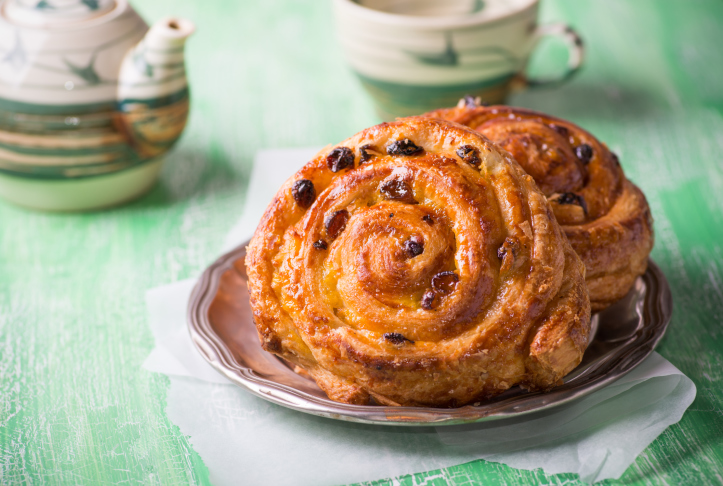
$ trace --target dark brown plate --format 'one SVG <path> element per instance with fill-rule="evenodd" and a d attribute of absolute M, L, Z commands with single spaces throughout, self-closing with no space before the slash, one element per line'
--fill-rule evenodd
<path fill-rule="evenodd" d="M 632 370 L 650 354 L 664 334 L 672 314 L 672 299 L 668 284 L 663 274 L 651 259 L 645 274 L 638 278 L 631 292 L 620 302 L 593 317 L 593 325 L 599 328 L 585 354 L 582 363 L 566 377 L 563 384 L 548 392 L 530 392 L 514 387 L 492 400 L 479 405 L 449 409 L 414 407 L 363 406 L 339 403 L 330 400 L 314 381 L 293 372 L 282 360 L 262 350 L 253 321 L 249 302 L 245 264 L 246 243 L 220 258 L 203 273 L 190 298 L 188 312 L 189 330 L 194 344 L 208 362 L 231 381 L 265 400 L 299 411 L 325 417 L 355 422 L 394 425 L 447 425 L 476 422 L 505 418 L 552 408 L 584 396 L 611 383 Z"/>

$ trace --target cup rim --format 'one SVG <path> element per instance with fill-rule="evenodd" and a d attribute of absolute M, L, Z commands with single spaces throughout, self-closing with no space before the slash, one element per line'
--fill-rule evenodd
<path fill-rule="evenodd" d="M 466 16 L 424 17 L 391 13 L 373 9 L 363 6 L 353 0 L 333 0 L 338 8 L 347 9 L 351 14 L 379 24 L 437 30 L 455 28 L 463 28 L 478 25 L 494 23 L 523 13 L 538 6 L 540 0 L 527 0 L 527 4 L 517 9 L 491 17 L 483 17 L 483 11 L 472 15 Z"/>

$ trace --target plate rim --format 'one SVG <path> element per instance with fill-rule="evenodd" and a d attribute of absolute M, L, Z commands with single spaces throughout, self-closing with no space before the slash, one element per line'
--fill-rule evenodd
<path fill-rule="evenodd" d="M 352 422 L 380 425 L 407 426 L 436 426 L 483 422 L 521 416 L 561 406 L 588 395 L 610 384 L 629 373 L 649 356 L 665 334 L 672 316 L 672 296 L 667 279 L 656 263 L 649 257 L 646 273 L 639 278 L 647 278 L 646 282 L 657 284 L 657 297 L 652 308 L 658 313 L 658 320 L 643 328 L 648 331 L 634 340 L 629 339 L 606 360 L 599 359 L 577 374 L 573 371 L 566 379 L 574 375 L 574 379 L 592 373 L 599 362 L 606 363 L 614 359 L 610 373 L 592 379 L 582 386 L 568 390 L 563 388 L 571 379 L 547 392 L 532 392 L 496 401 L 485 402 L 478 406 L 468 405 L 457 408 L 445 408 L 346 404 L 315 396 L 298 389 L 256 375 L 253 370 L 238 363 L 224 341 L 213 330 L 207 313 L 216 295 L 222 275 L 246 254 L 248 240 L 221 256 L 205 269 L 192 291 L 187 308 L 187 327 L 195 347 L 209 364 L 233 383 L 258 397 L 286 408 L 318 416 Z M 647 304 L 651 293 L 648 287 L 643 300 Z"/>

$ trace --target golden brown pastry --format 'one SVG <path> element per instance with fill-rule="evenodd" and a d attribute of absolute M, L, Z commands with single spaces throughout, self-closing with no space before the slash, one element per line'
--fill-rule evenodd
<path fill-rule="evenodd" d="M 253 315 L 263 347 L 309 372 L 331 399 L 354 404 L 457 406 L 495 396 L 514 385 L 543 390 L 554 386 L 579 363 L 589 341 L 590 309 L 584 282 L 584 267 L 562 233 L 543 194 L 520 166 L 477 132 L 446 121 L 417 117 L 371 127 L 335 147 L 324 149 L 282 186 L 264 215 L 249 246 L 246 262 Z"/>
<path fill-rule="evenodd" d="M 637 277 L 645 273 L 648 257 L 654 242 L 652 216 L 645 197 L 638 187 L 626 179 L 616 155 L 589 133 L 572 123 L 533 111 L 503 106 L 477 107 L 461 103 L 457 108 L 437 110 L 426 115 L 454 121 L 475 129 L 509 152 L 535 180 L 550 202 L 556 217 L 575 250 L 581 257 L 586 267 L 586 280 L 593 312 L 604 309 L 627 294 Z"/>

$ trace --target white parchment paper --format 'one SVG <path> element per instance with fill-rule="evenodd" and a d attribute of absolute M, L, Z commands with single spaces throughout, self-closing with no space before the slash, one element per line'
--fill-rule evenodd
<path fill-rule="evenodd" d="M 157 345 L 143 365 L 146 369 L 168 375 L 171 380 L 167 401 L 167 416 L 186 434 L 208 468 L 214 485 L 333 485 L 393 477 L 446 467 L 478 459 L 500 462 L 520 469 L 542 469 L 549 474 L 575 472 L 587 483 L 620 476 L 647 446 L 670 425 L 678 422 L 696 395 L 694 383 L 655 352 L 635 370 L 608 387 L 571 404 L 548 411 L 517 418 L 469 426 L 426 428 L 371 426 L 324 419 L 289 410 L 252 396 L 229 382 L 206 363 L 193 346 L 186 327 L 186 305 L 195 281 L 188 280 L 147 291 L 147 301 L 151 326 Z M 280 184 L 316 153 L 316 149 L 260 151 L 256 159 L 244 214 L 225 242 L 226 251 L 250 237 L 265 208 Z"/>

